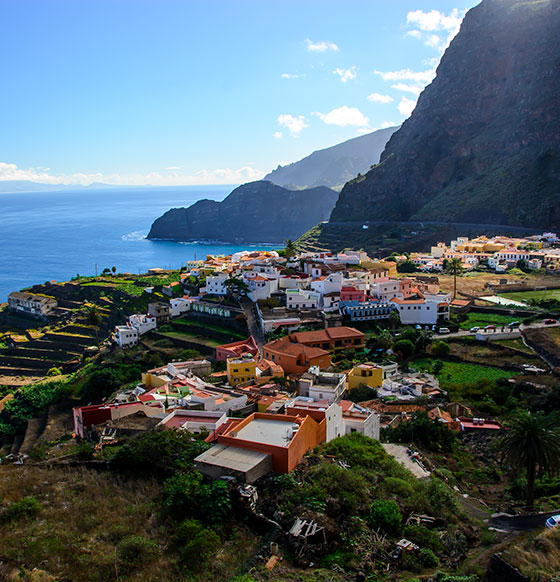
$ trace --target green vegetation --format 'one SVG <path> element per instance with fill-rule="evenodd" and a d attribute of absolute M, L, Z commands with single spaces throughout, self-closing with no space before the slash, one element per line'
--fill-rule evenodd
<path fill-rule="evenodd" d="M 460 362 L 444 361 L 441 369 L 437 374 L 438 379 L 445 384 L 459 384 L 463 383 L 468 384 L 480 380 L 497 380 L 501 378 L 510 378 L 515 377 L 517 373 L 465 362 Z M 433 360 L 426 358 L 422 358 L 412 361 L 411 366 L 422 371 L 434 371 L 431 367 Z"/>
<path fill-rule="evenodd" d="M 551 289 L 549 290 L 527 291 L 521 291 L 505 293 L 500 293 L 501 297 L 518 301 L 543 300 L 555 300 L 560 301 L 560 289 Z"/>
<path fill-rule="evenodd" d="M 383 437 L 389 439 L 393 442 L 410 443 L 414 443 L 434 451 L 451 451 L 457 446 L 458 442 L 456 433 L 451 431 L 443 424 L 437 420 L 430 419 L 426 413 L 417 413 L 410 421 L 401 423 L 395 429 L 383 429 Z"/>
<path fill-rule="evenodd" d="M 467 330 L 473 327 L 484 327 L 488 325 L 494 325 L 499 326 L 506 325 L 514 321 L 519 321 L 519 317 L 515 317 L 507 315 L 487 313 L 472 312 L 466 313 L 466 319 L 460 322 L 460 327 Z"/>

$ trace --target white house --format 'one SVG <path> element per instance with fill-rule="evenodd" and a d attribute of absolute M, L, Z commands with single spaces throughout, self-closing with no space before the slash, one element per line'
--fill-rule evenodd
<path fill-rule="evenodd" d="M 296 274 L 292 275 L 281 275 L 279 278 L 279 289 L 308 289 L 312 280 L 311 276 L 306 274 Z"/>
<path fill-rule="evenodd" d="M 350 401 L 344 400 L 338 403 L 342 410 L 342 420 L 344 429 L 343 434 L 349 434 L 353 432 L 358 432 L 371 438 L 379 440 L 380 432 L 380 419 L 379 414 Z"/>
<path fill-rule="evenodd" d="M 127 325 L 128 326 L 116 326 L 115 331 L 115 341 L 120 347 L 124 349 L 132 347 L 138 344 L 139 340 L 139 334 L 138 330 L 132 327 Z"/>
<path fill-rule="evenodd" d="M 129 317 L 129 325 L 134 328 L 138 331 L 138 335 L 140 336 L 157 327 L 157 321 L 156 317 L 143 314 L 134 314 Z"/>
<path fill-rule="evenodd" d="M 254 272 L 249 272 L 244 275 L 244 279 L 250 289 L 247 295 L 251 301 L 255 302 L 261 299 L 265 299 L 270 298 L 272 294 L 278 290 L 278 279 L 260 275 Z"/>
<path fill-rule="evenodd" d="M 319 293 L 322 296 L 328 293 L 337 292 L 339 295 L 342 288 L 343 280 L 343 274 L 340 272 L 335 272 L 326 276 L 322 276 L 312 281 L 310 285 L 312 291 Z"/>
<path fill-rule="evenodd" d="M 228 274 L 222 273 L 218 273 L 220 274 L 208 275 L 206 278 L 206 293 L 214 295 L 227 295 L 228 291 L 227 287 L 224 285 L 225 281 L 229 278 Z"/>
<path fill-rule="evenodd" d="M 183 298 L 172 298 L 170 301 L 170 311 L 171 317 L 178 317 L 183 314 L 189 312 L 191 304 L 191 300 Z"/>
<path fill-rule="evenodd" d="M 316 309 L 319 307 L 321 298 L 320 294 L 313 291 L 298 289 L 286 289 L 286 305 L 287 309 Z"/>
<path fill-rule="evenodd" d="M 449 294 L 434 295 L 426 294 L 423 299 L 401 299 L 395 298 L 391 300 L 397 307 L 401 323 L 408 325 L 436 325 L 440 320 L 449 320 L 451 298 Z"/>
<path fill-rule="evenodd" d="M 342 395 L 346 388 L 346 375 L 341 373 L 323 372 L 316 366 L 312 366 L 306 373 L 302 375 L 299 381 L 299 394 L 310 398 L 316 401 L 326 400 L 330 403 L 337 402 L 341 399 Z"/>

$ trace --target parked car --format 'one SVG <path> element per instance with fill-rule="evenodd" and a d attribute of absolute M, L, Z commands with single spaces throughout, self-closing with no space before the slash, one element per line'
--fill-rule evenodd
<path fill-rule="evenodd" d="M 488 325 L 483 329 L 490 331 L 490 330 L 495 331 L 496 328 L 495 325 Z"/>
<path fill-rule="evenodd" d="M 546 521 L 545 524 L 547 528 L 554 528 L 559 526 L 560 524 L 560 514 L 549 517 Z"/>
<path fill-rule="evenodd" d="M 551 318 L 544 320 L 544 324 L 553 324 L 558 322 L 554 319 L 549 319 Z"/>
<path fill-rule="evenodd" d="M 450 329 L 446 327 L 441 327 L 443 328 L 439 328 L 438 333 L 441 334 L 448 334 L 450 333 Z"/>
<path fill-rule="evenodd" d="M 470 328 L 469 332 L 475 333 L 479 331 L 480 329 L 480 328 L 475 326 L 475 327 Z"/>
<path fill-rule="evenodd" d="M 515 321 L 510 323 L 509 322 L 508 327 L 512 328 L 521 326 L 519 321 Z"/>

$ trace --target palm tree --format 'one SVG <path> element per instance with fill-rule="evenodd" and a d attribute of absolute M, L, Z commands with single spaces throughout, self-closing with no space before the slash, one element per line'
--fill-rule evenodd
<path fill-rule="evenodd" d="M 449 274 L 453 275 L 454 279 L 454 285 L 453 298 L 456 299 L 456 282 L 457 276 L 463 274 L 463 268 L 461 260 L 456 257 L 448 261 L 446 269 Z"/>
<path fill-rule="evenodd" d="M 527 479 L 527 505 L 532 506 L 534 502 L 536 477 L 538 472 L 554 475 L 560 470 L 560 423 L 557 415 L 544 416 L 542 412 L 532 413 L 528 411 L 522 411 L 512 418 L 508 431 L 498 442 L 498 449 L 503 460 L 517 470 L 525 470 Z"/>
<path fill-rule="evenodd" d="M 289 259 L 295 255 L 296 254 L 296 250 L 294 244 L 289 238 L 286 242 L 285 249 L 285 253 L 284 253 L 286 258 Z"/>
<path fill-rule="evenodd" d="M 88 308 L 86 315 L 86 320 L 87 324 L 92 326 L 95 328 L 96 340 L 97 346 L 99 346 L 99 328 L 102 322 L 102 318 L 98 308 L 96 305 L 92 305 L 92 306 Z"/>
<path fill-rule="evenodd" d="M 242 279 L 237 277 L 229 277 L 224 283 L 224 285 L 227 289 L 229 294 L 233 297 L 237 299 L 241 295 L 246 295 L 250 291 L 249 287 L 246 282 Z"/>

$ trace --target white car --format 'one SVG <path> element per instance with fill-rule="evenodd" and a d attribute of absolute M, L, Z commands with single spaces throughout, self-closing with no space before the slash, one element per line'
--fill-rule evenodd
<path fill-rule="evenodd" d="M 559 526 L 560 524 L 560 514 L 549 517 L 546 521 L 545 524 L 547 528 L 554 528 Z"/>
<path fill-rule="evenodd" d="M 475 333 L 479 331 L 481 329 L 478 327 L 471 327 L 469 331 L 473 333 Z"/>

